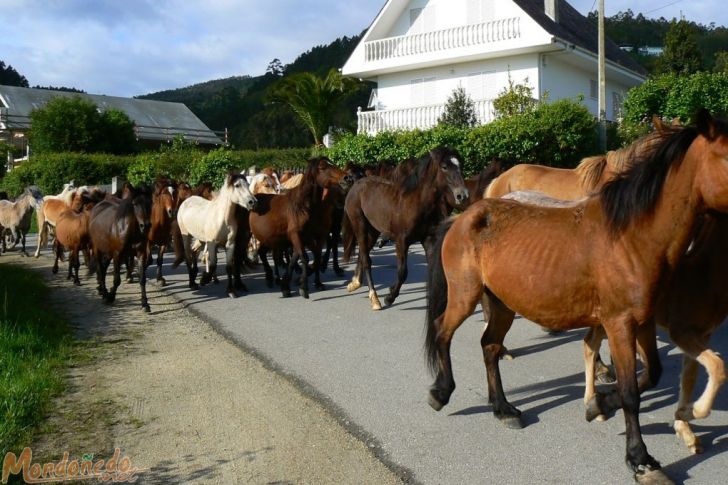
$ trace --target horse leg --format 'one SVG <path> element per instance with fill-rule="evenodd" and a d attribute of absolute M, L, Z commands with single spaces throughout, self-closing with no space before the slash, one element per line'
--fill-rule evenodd
<path fill-rule="evenodd" d="M 325 285 L 322 283 L 320 275 L 322 271 L 321 272 L 322 259 L 321 248 L 319 244 L 315 244 L 315 246 L 312 251 L 313 255 L 314 277 L 314 285 L 317 290 L 325 290 Z"/>
<path fill-rule="evenodd" d="M 70 253 L 69 251 L 68 265 L 67 280 L 72 280 L 73 278 L 73 249 L 71 249 Z"/>
<path fill-rule="evenodd" d="M 595 419 L 599 421 L 603 421 L 607 419 L 597 404 L 595 384 L 596 370 L 596 361 L 601 343 L 606 336 L 603 326 L 589 328 L 584 338 L 583 346 L 585 370 L 585 387 L 584 402 L 587 407 L 586 414 L 586 420 L 591 421 Z"/>
<path fill-rule="evenodd" d="M 97 290 L 97 292 L 102 298 L 106 298 L 108 292 L 106 288 L 106 274 L 107 270 L 110 260 L 104 257 L 101 253 L 97 251 L 95 255 L 96 261 Z"/>
<path fill-rule="evenodd" d="M 44 213 L 43 212 L 43 205 L 40 209 L 36 211 L 37 224 L 38 232 L 39 230 L 37 245 L 34 255 L 35 259 L 39 257 L 41 248 L 46 240 L 47 236 L 47 232 Z"/>
<path fill-rule="evenodd" d="M 166 249 L 166 244 L 163 244 L 158 247 L 157 262 L 156 279 L 157 283 L 161 286 L 166 286 L 166 279 L 162 276 L 163 258 L 164 253 Z"/>
<path fill-rule="evenodd" d="M 695 376 L 687 374 L 680 382 L 686 384 L 685 398 L 681 387 L 681 399 L 680 406 L 675 413 L 675 429 L 689 448 L 691 443 L 684 438 L 689 438 L 689 426 L 688 422 L 694 419 L 704 419 L 710 415 L 718 391 L 726 379 L 726 374 L 723 360 L 713 351 L 706 347 L 708 338 L 689 334 L 671 335 L 672 339 L 690 358 L 699 363 L 706 369 L 708 376 L 708 381 L 704 390 L 700 397 L 691 405 L 689 401 L 694 385 Z M 696 437 L 694 452 L 698 452 L 700 446 Z"/>
<path fill-rule="evenodd" d="M 22 245 L 21 254 L 22 255 L 26 257 L 30 257 L 26 250 L 26 234 L 22 231 L 20 231 L 21 245 Z"/>
<path fill-rule="evenodd" d="M 301 283 L 299 287 L 299 295 L 308 300 L 309 296 L 308 280 L 309 262 L 308 257 L 303 242 L 297 233 L 292 237 L 293 255 L 289 269 L 289 273 L 293 266 L 294 261 L 301 261 L 300 268 L 301 266 Z"/>
<path fill-rule="evenodd" d="M 189 288 L 196 291 L 199 287 L 196 282 L 197 272 L 198 272 L 196 255 L 194 253 L 191 247 L 191 241 L 192 237 L 189 235 L 182 236 L 183 249 L 183 253 L 188 271 L 189 281 Z"/>
<path fill-rule="evenodd" d="M 391 306 L 399 294 L 402 286 L 408 275 L 407 256 L 409 246 L 403 237 L 399 237 L 396 242 L 396 249 L 398 272 L 396 283 L 389 289 L 389 293 L 385 298 L 385 303 L 387 306 Z"/>
<path fill-rule="evenodd" d="M 151 310 L 148 301 L 146 291 L 146 275 L 147 263 L 149 259 L 147 252 L 144 251 L 138 254 L 138 262 L 140 270 L 140 280 L 141 304 L 143 311 L 149 313 Z"/>
<path fill-rule="evenodd" d="M 268 288 L 272 288 L 274 283 L 273 272 L 267 257 L 268 249 L 267 247 L 260 245 L 258 251 L 258 255 L 263 266 L 265 275 L 266 284 Z M 274 265 L 276 264 L 274 255 Z"/>
<path fill-rule="evenodd" d="M 689 355 L 684 354 L 681 376 L 679 401 L 678 404 L 678 409 L 689 409 L 692 403 L 692 397 L 696 381 L 698 369 L 698 362 Z M 703 452 L 703 448 L 699 440 L 690 427 L 688 421 L 676 418 L 674 424 L 674 428 L 677 435 L 685 444 L 692 454 L 698 454 Z"/>
<path fill-rule="evenodd" d="M 207 254 L 207 258 L 201 279 L 200 284 L 203 286 L 211 282 L 213 278 L 211 277 L 216 273 L 217 259 L 217 245 L 216 241 L 206 242 Z"/>
<path fill-rule="evenodd" d="M 369 290 L 369 298 L 372 310 L 381 310 L 381 305 L 377 293 L 374 287 L 374 283 L 371 273 L 371 263 L 370 252 L 377 236 L 373 230 L 367 230 L 366 221 L 359 221 L 356 227 L 356 236 L 359 247 L 359 258 L 357 271 L 361 274 L 362 270 L 366 277 Z M 356 280 L 357 285 L 355 289 L 361 286 L 358 277 Z M 349 287 L 355 282 L 354 278 L 347 288 L 350 291 Z"/>
<path fill-rule="evenodd" d="M 79 278 L 80 260 L 79 248 L 75 247 L 72 251 L 71 257 L 73 262 L 74 276 L 74 285 L 78 286 L 82 285 Z"/>
<path fill-rule="evenodd" d="M 500 357 L 503 351 L 503 342 L 507 333 L 511 328 L 515 313 L 491 294 L 487 293 L 483 297 L 490 309 L 490 318 L 481 338 L 481 346 L 487 375 L 488 399 L 492 406 L 494 416 L 507 427 L 513 429 L 519 429 L 523 427 L 520 411 L 508 402 L 503 389 L 499 366 Z"/>
<path fill-rule="evenodd" d="M 640 398 L 636 372 L 636 343 L 637 325 L 635 321 L 629 317 L 622 317 L 621 321 L 617 320 L 604 322 L 605 328 L 609 342 L 612 358 L 616 368 L 618 397 L 621 401 L 626 427 L 626 462 L 628 466 L 635 474 L 635 480 L 641 483 L 672 483 L 660 469 L 660 465 L 648 452 L 642 437 L 639 419 Z"/>
<path fill-rule="evenodd" d="M 133 283 L 134 258 L 134 257 L 130 255 L 131 256 L 128 256 L 125 262 L 126 270 L 127 270 L 126 275 L 126 282 L 131 283 Z"/>
<path fill-rule="evenodd" d="M 294 253 L 289 259 L 288 264 L 283 264 L 284 272 L 281 278 L 281 287 L 282 297 L 286 298 L 291 296 L 290 283 L 293 271 L 295 270 L 293 268 L 297 261 L 298 256 Z M 281 253 L 281 260 L 283 260 L 283 256 Z"/>
<path fill-rule="evenodd" d="M 96 261 L 92 254 L 88 245 L 85 245 L 83 249 L 84 261 L 88 271 L 87 275 L 90 276 L 95 274 L 96 268 Z"/>
<path fill-rule="evenodd" d="M 54 263 L 52 269 L 52 274 L 57 274 L 59 267 L 58 262 L 62 255 L 62 247 L 56 242 L 58 241 L 54 241 L 53 250 L 54 255 L 55 253 Z M 3 236 L 3 241 L 4 239 L 4 234 Z"/>
<path fill-rule="evenodd" d="M 110 304 L 114 302 L 116 293 L 118 288 L 121 283 L 121 265 L 122 263 L 121 258 L 118 254 L 113 257 L 113 285 L 111 289 L 108 293 L 106 297 L 106 301 Z M 128 269 L 128 257 L 126 261 Z"/>
<path fill-rule="evenodd" d="M 226 262 L 227 284 L 227 293 L 229 297 L 234 298 L 236 297 L 235 285 L 233 283 L 236 264 L 235 246 L 235 234 L 233 234 L 228 236 L 226 248 Z M 240 291 L 245 291 L 248 289 L 243 286 Z M 242 281 L 239 282 L 242 286 Z"/>

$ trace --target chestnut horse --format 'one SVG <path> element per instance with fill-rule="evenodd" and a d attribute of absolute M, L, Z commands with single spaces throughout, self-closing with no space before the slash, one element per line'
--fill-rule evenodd
<path fill-rule="evenodd" d="M 447 192 L 451 191 L 456 203 L 463 204 L 469 198 L 462 175 L 462 158 L 453 149 L 441 147 L 433 150 L 413 164 L 408 176 L 399 177 L 394 181 L 375 176 L 364 178 L 355 183 L 345 200 L 345 211 L 351 231 L 346 231 L 344 260 L 348 261 L 352 255 L 355 236 L 359 251 L 357 266 L 351 281 L 346 288 L 351 293 L 361 286 L 360 273 L 365 272 L 369 289 L 369 299 L 373 310 L 380 310 L 381 305 L 372 280 L 370 252 L 380 233 L 383 238 L 394 240 L 396 244 L 398 271 L 397 280 L 385 298 L 385 303 L 390 306 L 399 294 L 401 287 L 407 276 L 407 253 L 410 245 L 418 241 L 422 243 L 429 257 L 429 246 L 436 227 L 446 215 L 443 211 L 441 201 Z"/>
<path fill-rule="evenodd" d="M 156 281 L 162 286 L 166 285 L 166 280 L 162 277 L 163 256 L 170 241 L 172 230 L 172 225 L 176 218 L 177 203 L 176 196 L 177 194 L 175 185 L 171 180 L 165 179 L 158 179 L 155 183 L 152 197 L 151 216 L 151 225 L 148 236 L 148 247 L 147 251 L 151 261 L 153 245 L 158 247 L 157 260 Z"/>
<path fill-rule="evenodd" d="M 150 191 L 146 187 L 134 188 L 130 186 L 126 187 L 127 196 L 122 199 L 112 196 L 108 196 L 91 210 L 89 229 L 93 254 L 96 264 L 98 292 L 109 304 L 114 302 L 117 289 L 121 282 L 120 272 L 122 263 L 128 264 L 126 269 L 131 270 L 129 261 L 136 257 L 139 265 L 141 304 L 143 311 L 150 312 L 146 294 L 146 279 L 148 231 L 150 227 L 151 197 Z M 113 285 L 110 291 L 106 289 L 106 275 L 109 264 L 113 261 Z"/>
<path fill-rule="evenodd" d="M 51 228 L 55 227 L 55 222 L 58 215 L 66 210 L 70 207 L 72 198 L 77 191 L 73 181 L 63 185 L 64 189 L 60 194 L 44 196 L 41 204 L 36 213 L 38 232 L 39 230 L 37 247 L 34 256 L 39 257 L 41 248 L 47 246 L 49 232 Z"/>
<path fill-rule="evenodd" d="M 484 297 L 492 313 L 481 340 L 487 375 L 489 397 L 495 416 L 510 427 L 521 428 L 520 412 L 505 399 L 497 358 L 516 312 L 533 321 L 557 330 L 604 325 L 617 373 L 617 389 L 626 424 L 626 461 L 638 481 L 652 480 L 656 483 L 671 483 L 656 460 L 648 454 L 639 425 L 640 398 L 636 373 L 636 340 L 640 334 L 654 332 L 654 326 L 648 323 L 658 307 L 660 291 L 689 247 L 697 220 L 704 211 L 728 212 L 728 122 L 715 120 L 704 110 L 697 115 L 697 125 L 666 134 L 652 154 L 631 162 L 631 167 L 606 184 L 598 194 L 567 208 L 539 207 L 501 199 L 483 199 L 443 227 L 438 236 L 433 262 L 429 267 L 426 344 L 428 363 L 438 374 L 429 394 L 429 403 L 437 411 L 447 404 L 455 386 L 450 361 L 450 345 L 453 334 Z M 659 362 L 654 337 L 649 348 L 645 348 L 649 362 Z M 657 383 L 661 368 L 649 365 L 650 382 Z"/>
<path fill-rule="evenodd" d="M 250 193 L 246 176 L 232 173 L 226 176 L 218 195 L 211 201 L 199 196 L 191 196 L 182 202 L 178 211 L 177 220 L 182 237 L 190 288 L 195 290 L 198 286 L 195 281 L 197 274 L 197 258 L 192 249 L 192 237 L 196 238 L 199 242 L 207 245 L 208 255 L 209 271 L 203 272 L 200 283 L 204 285 L 211 281 L 216 272 L 217 262 L 217 246 L 220 245 L 226 249 L 226 269 L 228 280 L 227 295 L 234 298 L 236 295 L 233 283 L 235 244 L 238 227 L 235 211 L 235 205 L 251 210 L 257 204 L 256 198 Z"/>
<path fill-rule="evenodd" d="M 263 264 L 268 285 L 273 286 L 273 274 L 266 256 L 269 250 L 273 252 L 274 265 L 279 266 L 283 263 L 282 255 L 285 250 L 292 247 L 292 255 L 281 280 L 281 289 L 283 297 L 291 296 L 290 283 L 293 268 L 302 259 L 302 273 L 299 294 L 305 298 L 309 298 L 308 281 L 308 257 L 305 250 L 307 246 L 312 251 L 314 259 L 315 285 L 316 289 L 324 289 L 320 277 L 320 262 L 322 248 L 331 227 L 334 194 L 338 187 L 346 191 L 353 181 L 352 177 L 342 170 L 332 164 L 328 158 L 322 157 L 309 160 L 306 171 L 302 174 L 302 183 L 279 195 L 260 195 L 258 208 L 250 214 L 249 222 L 252 233 L 259 242 L 259 255 Z"/>

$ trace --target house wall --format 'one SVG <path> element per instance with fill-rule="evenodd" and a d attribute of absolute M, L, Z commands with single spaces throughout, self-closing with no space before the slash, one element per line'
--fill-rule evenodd
<path fill-rule="evenodd" d="M 567 62 L 558 54 L 544 55 L 541 64 L 541 95 L 548 91 L 548 98 L 552 100 L 567 98 L 574 98 L 580 94 L 584 96 L 583 103 L 594 115 L 598 116 L 598 92 L 593 90 L 597 85 L 591 86 L 592 82 L 597 83 L 597 65 L 593 62 L 593 70 L 588 71 Z M 633 85 L 627 85 L 614 81 L 608 73 L 606 87 L 606 118 L 611 121 L 616 121 L 615 110 L 615 98 L 624 100 L 626 93 Z M 617 109 L 621 108 L 617 104 Z"/>
<path fill-rule="evenodd" d="M 534 91 L 534 97 L 538 92 L 538 54 L 525 55 L 437 67 L 380 75 L 378 79 L 378 109 L 395 109 L 445 103 L 455 88 L 462 85 L 475 101 L 495 98 L 508 84 L 509 70 L 512 81 L 523 84 L 526 79 Z M 474 73 L 485 73 L 480 78 L 474 77 Z M 479 96 L 473 94 L 479 92 Z"/>

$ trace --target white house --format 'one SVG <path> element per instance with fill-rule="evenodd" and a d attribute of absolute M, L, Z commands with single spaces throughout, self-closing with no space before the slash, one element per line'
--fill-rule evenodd
<path fill-rule="evenodd" d="M 597 28 L 564 0 L 387 0 L 358 45 L 342 69 L 344 75 L 376 82 L 377 86 L 370 98 L 369 111 L 358 111 L 358 132 L 373 134 L 383 130 L 425 128 L 435 126 L 448 98 L 456 87 L 462 85 L 475 103 L 480 123 L 487 123 L 493 119 L 492 101 L 508 84 L 508 76 L 516 83 L 528 83 L 533 89 L 534 97 L 555 100 L 583 95 L 585 105 L 597 115 Z M 646 72 L 613 42 L 606 40 L 607 119 L 616 120 L 626 91 L 644 81 Z"/>

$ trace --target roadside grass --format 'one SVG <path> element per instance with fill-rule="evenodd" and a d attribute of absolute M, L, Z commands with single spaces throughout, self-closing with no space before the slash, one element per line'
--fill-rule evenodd
<path fill-rule="evenodd" d="M 4 457 L 7 451 L 20 452 L 24 446 L 30 446 L 33 433 L 49 409 L 52 398 L 64 389 L 64 370 L 72 358 L 72 337 L 67 322 L 50 308 L 48 302 L 48 289 L 39 274 L 20 266 L 0 263 L 0 457 Z"/>

